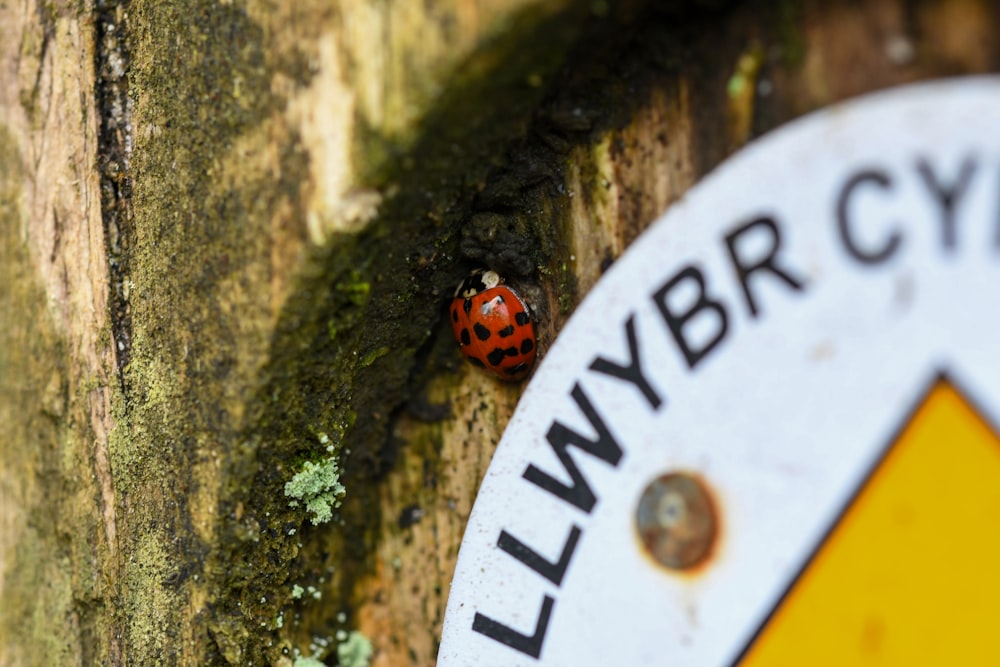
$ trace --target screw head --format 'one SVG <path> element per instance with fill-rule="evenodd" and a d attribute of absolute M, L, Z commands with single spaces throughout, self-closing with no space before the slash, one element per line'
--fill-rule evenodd
<path fill-rule="evenodd" d="M 715 510 L 709 490 L 697 477 L 686 473 L 675 472 L 662 475 L 650 483 L 641 494 L 636 511 L 636 527 L 641 543 L 649 555 L 659 564 L 671 569 L 684 570 L 699 565 L 709 554 L 717 536 L 717 522 Z"/>

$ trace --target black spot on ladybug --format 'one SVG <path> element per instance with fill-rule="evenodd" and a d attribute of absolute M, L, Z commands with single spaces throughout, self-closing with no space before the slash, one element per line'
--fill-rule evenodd
<path fill-rule="evenodd" d="M 527 338 L 521 342 L 520 350 L 521 354 L 526 354 L 530 352 L 534 348 L 534 344 L 532 340 Z"/>
<path fill-rule="evenodd" d="M 498 331 L 498 335 L 502 338 L 512 336 L 515 330 L 513 325 L 509 325 Z"/>
<path fill-rule="evenodd" d="M 480 368 L 485 368 L 485 364 L 479 359 L 475 357 L 468 357 L 469 361 L 474 365 Z"/>
<path fill-rule="evenodd" d="M 519 353 L 516 347 L 512 346 L 507 348 L 506 347 L 505 352 L 506 356 L 517 356 Z"/>
<path fill-rule="evenodd" d="M 471 299 L 466 299 L 464 300 L 463 305 L 463 309 L 467 316 L 471 311 L 472 305 Z"/>
<path fill-rule="evenodd" d="M 520 311 L 515 314 L 515 321 L 518 326 L 523 326 L 529 323 L 530 319 L 527 313 L 523 311 Z"/>
<path fill-rule="evenodd" d="M 453 308 L 451 312 L 453 321 L 457 323 L 459 320 L 458 308 Z"/>
<path fill-rule="evenodd" d="M 489 329 L 483 325 L 477 322 L 473 326 L 473 328 L 477 338 L 481 341 L 485 341 L 489 339 L 491 335 L 491 333 Z"/>
<path fill-rule="evenodd" d="M 471 344 L 471 337 L 467 328 L 463 328 L 460 335 L 461 339 L 461 343 L 463 346 L 467 346 Z"/>
<path fill-rule="evenodd" d="M 494 348 L 487 356 L 487 360 L 491 366 L 497 366 L 504 359 L 506 355 L 506 351 L 502 348 Z"/>

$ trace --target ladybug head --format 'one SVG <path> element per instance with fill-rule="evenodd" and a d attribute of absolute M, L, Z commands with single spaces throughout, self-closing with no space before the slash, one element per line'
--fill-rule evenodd
<path fill-rule="evenodd" d="M 479 293 L 496 287 L 503 282 L 498 273 L 492 270 L 480 269 L 475 269 L 466 277 L 456 290 L 455 294 L 455 298 L 470 298 Z"/>

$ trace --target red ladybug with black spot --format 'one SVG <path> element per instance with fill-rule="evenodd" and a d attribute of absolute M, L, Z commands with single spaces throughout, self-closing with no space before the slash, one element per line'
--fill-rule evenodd
<path fill-rule="evenodd" d="M 494 270 L 476 269 L 459 286 L 449 308 L 454 335 L 463 353 L 471 363 L 489 371 L 501 379 L 513 381 L 522 379 L 529 374 L 535 362 L 537 343 L 534 328 L 526 303 Z"/>

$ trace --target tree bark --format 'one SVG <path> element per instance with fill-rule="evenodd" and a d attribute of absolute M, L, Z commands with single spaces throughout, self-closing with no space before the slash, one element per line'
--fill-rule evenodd
<path fill-rule="evenodd" d="M 672 3 L 517 0 L 453 0 L 437 3 L 349 0 L 295 3 L 110 0 L 93 3 L 27 1 L 0 7 L 0 665 L 290 664 L 312 656 L 334 666 L 366 663 L 350 649 L 372 642 L 371 666 L 433 665 L 451 573 L 476 489 L 524 385 L 501 383 L 461 362 L 443 307 L 469 267 L 491 265 L 519 287 L 534 307 L 542 353 L 601 273 L 650 222 L 731 151 L 799 115 L 858 94 L 920 79 L 996 71 L 998 11 L 986 0 Z"/>

